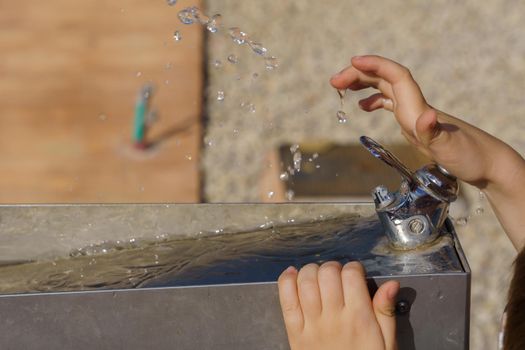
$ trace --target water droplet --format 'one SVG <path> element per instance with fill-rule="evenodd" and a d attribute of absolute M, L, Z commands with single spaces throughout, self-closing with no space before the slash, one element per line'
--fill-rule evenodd
<path fill-rule="evenodd" d="M 223 91 L 218 91 L 217 94 L 217 100 L 221 102 L 225 100 L 225 92 Z"/>
<path fill-rule="evenodd" d="M 173 63 L 169 62 L 165 65 L 165 69 L 168 70 L 170 70 L 172 68 L 172 64 Z"/>
<path fill-rule="evenodd" d="M 136 74 L 136 77 L 141 77 L 142 76 L 142 72 L 138 71 Z"/>
<path fill-rule="evenodd" d="M 261 56 L 265 56 L 267 52 L 267 49 L 260 43 L 252 41 L 249 41 L 249 44 L 251 48 L 256 54 Z"/>
<path fill-rule="evenodd" d="M 479 194 L 479 198 L 480 200 L 484 200 L 486 197 L 485 193 L 480 191 Z"/>
<path fill-rule="evenodd" d="M 228 61 L 233 64 L 237 64 L 238 62 L 238 58 L 237 56 L 232 54 L 228 56 Z"/>
<path fill-rule="evenodd" d="M 220 68 L 222 67 L 222 61 L 220 60 L 215 60 L 213 64 L 215 68 L 219 69 Z"/>
<path fill-rule="evenodd" d="M 279 67 L 279 62 L 277 57 L 272 56 L 270 57 L 265 58 L 265 63 L 267 71 L 268 70 L 273 70 Z"/>
<path fill-rule="evenodd" d="M 170 83 L 170 81 L 169 80 L 165 80 L 165 85 L 169 85 Z"/>
<path fill-rule="evenodd" d="M 242 31 L 241 30 L 241 29 L 237 27 L 234 27 L 229 29 L 229 33 L 232 39 L 236 44 L 241 45 L 245 44 L 247 39 L 247 34 Z"/>
<path fill-rule="evenodd" d="M 255 113 L 256 111 L 256 106 L 254 104 L 250 103 L 248 106 L 248 111 L 251 113 Z"/>
<path fill-rule="evenodd" d="M 107 116 L 105 114 L 101 114 L 100 113 L 99 118 L 101 121 L 105 121 L 107 120 Z"/>
<path fill-rule="evenodd" d="M 320 169 L 321 167 L 318 163 L 315 167 L 316 169 Z"/>
<path fill-rule="evenodd" d="M 210 21 L 210 18 L 205 14 L 198 8 L 194 6 L 194 7 L 191 8 L 191 12 L 196 20 L 201 24 L 203 25 L 207 25 Z"/>
<path fill-rule="evenodd" d="M 293 144 L 290 148 L 290 152 L 293 154 L 298 150 L 300 146 L 297 144 Z"/>
<path fill-rule="evenodd" d="M 269 199 L 272 199 L 274 197 L 275 193 L 274 191 L 269 191 L 267 195 Z"/>
<path fill-rule="evenodd" d="M 347 122 L 348 120 L 346 113 L 343 111 L 339 110 L 337 113 L 337 118 L 339 123 L 343 124 Z"/>
<path fill-rule="evenodd" d="M 318 153 L 314 153 L 312 156 L 312 157 L 314 160 L 318 158 L 319 158 L 319 154 Z"/>
<path fill-rule="evenodd" d="M 175 30 L 173 37 L 176 42 L 180 41 L 182 40 L 182 36 L 180 32 L 177 30 L 176 32 Z"/>
<path fill-rule="evenodd" d="M 478 208 L 477 208 L 475 212 L 477 216 L 478 215 L 483 215 L 484 213 L 484 208 L 480 207 Z"/>
<path fill-rule="evenodd" d="M 463 217 L 456 219 L 455 222 L 458 226 L 464 226 L 468 224 L 468 218 L 466 217 Z"/>
<path fill-rule="evenodd" d="M 194 8 L 186 8 L 182 10 L 178 13 L 179 20 L 180 20 L 182 24 L 190 25 L 194 23 L 196 19 L 195 16 L 194 12 Z"/>
<path fill-rule="evenodd" d="M 281 181 L 288 181 L 289 179 L 289 174 L 288 172 L 285 172 L 281 173 L 279 177 Z"/>
<path fill-rule="evenodd" d="M 288 201 L 292 201 L 293 200 L 295 196 L 295 192 L 292 190 L 288 190 L 286 193 L 286 197 Z"/>
<path fill-rule="evenodd" d="M 239 132 L 239 130 L 237 129 L 233 129 L 233 134 L 234 136 L 238 136 Z"/>
<path fill-rule="evenodd" d="M 214 33 L 218 32 L 222 18 L 223 17 L 219 14 L 216 14 L 207 22 L 206 27 L 209 32 Z"/>
<path fill-rule="evenodd" d="M 190 161 L 192 160 L 192 156 L 190 155 L 186 155 L 185 158 Z"/>
<path fill-rule="evenodd" d="M 293 162 L 294 170 L 298 172 L 300 172 L 301 171 L 302 155 L 300 151 L 298 151 L 294 153 L 293 158 Z"/>
<path fill-rule="evenodd" d="M 176 5 L 177 1 L 178 0 L 167 0 L 167 4 L 170 6 L 172 6 Z"/>

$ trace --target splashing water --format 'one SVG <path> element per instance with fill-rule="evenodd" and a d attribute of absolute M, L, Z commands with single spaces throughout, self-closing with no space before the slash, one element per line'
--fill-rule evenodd
<path fill-rule="evenodd" d="M 252 41 L 249 41 L 249 45 L 253 51 L 254 52 L 258 55 L 263 56 L 265 56 L 268 50 L 260 43 Z"/>
<path fill-rule="evenodd" d="M 179 31 L 175 31 L 173 37 L 174 41 L 178 42 L 182 40 L 182 36 L 180 32 Z"/>
<path fill-rule="evenodd" d="M 239 61 L 237 56 L 232 54 L 228 56 L 228 61 L 233 64 L 237 64 Z"/>
<path fill-rule="evenodd" d="M 220 60 L 215 60 L 213 64 L 214 64 L 215 68 L 219 69 L 220 68 L 222 67 L 222 61 Z"/>
<path fill-rule="evenodd" d="M 455 222 L 458 226 L 466 226 L 468 223 L 468 218 L 466 217 L 463 217 L 456 219 Z"/>
<path fill-rule="evenodd" d="M 286 193 L 286 197 L 288 201 L 292 201 L 293 200 L 295 196 L 295 192 L 292 190 L 288 190 Z"/>
<path fill-rule="evenodd" d="M 279 62 L 277 57 L 273 56 L 265 58 L 265 63 L 267 71 L 268 70 L 273 70 L 279 67 Z"/>
<path fill-rule="evenodd" d="M 293 163 L 294 169 L 295 171 L 300 172 L 301 170 L 302 159 L 302 155 L 300 151 L 296 151 L 293 156 Z"/>
<path fill-rule="evenodd" d="M 210 18 L 197 7 L 193 6 L 195 7 L 192 7 L 190 11 L 191 11 L 195 19 L 202 25 L 206 25 L 210 22 Z"/>
<path fill-rule="evenodd" d="M 338 122 L 342 124 L 347 123 L 348 119 L 346 113 L 344 111 L 340 110 L 339 110 L 336 115 L 338 120 Z"/>
<path fill-rule="evenodd" d="M 218 32 L 219 28 L 221 23 L 222 17 L 220 14 L 216 14 L 210 19 L 206 25 L 207 30 L 212 33 L 214 33 Z"/>
<path fill-rule="evenodd" d="M 279 177 L 281 181 L 288 181 L 289 179 L 289 174 L 288 172 L 285 172 L 281 173 Z"/>
<path fill-rule="evenodd" d="M 189 7 L 191 8 L 188 8 L 181 10 L 178 14 L 179 19 L 183 24 L 188 25 L 195 23 L 195 20 L 194 9 L 197 9 L 193 7 Z"/>
<path fill-rule="evenodd" d="M 297 144 L 293 144 L 290 148 L 290 152 L 293 154 L 299 149 L 299 145 Z"/>
<path fill-rule="evenodd" d="M 342 124 L 346 123 L 348 120 L 346 113 L 344 111 L 344 99 L 346 92 L 346 90 L 337 90 L 338 95 L 340 100 L 340 109 L 337 111 L 336 115 L 339 123 Z"/>
<path fill-rule="evenodd" d="M 177 4 L 177 0 L 167 0 L 167 4 L 170 6 L 175 6 Z"/>
<path fill-rule="evenodd" d="M 212 33 L 218 33 L 221 26 L 222 17 L 219 13 L 210 18 L 197 7 L 193 6 L 194 7 L 187 7 L 179 12 L 178 17 L 183 24 L 190 25 L 195 23 L 199 23 L 205 26 L 208 31 Z M 242 45 L 248 43 L 249 46 L 254 53 L 259 56 L 265 57 L 265 65 L 267 70 L 271 70 L 275 69 L 280 65 L 276 56 L 266 57 L 268 50 L 262 43 L 249 39 L 248 34 L 240 29 L 239 27 L 231 27 L 228 32 L 230 37 L 235 44 Z"/>
<path fill-rule="evenodd" d="M 247 39 L 247 35 L 245 32 L 241 31 L 241 29 L 237 27 L 232 27 L 234 28 L 230 28 L 229 31 L 230 36 L 234 42 L 235 43 L 239 45 L 241 45 L 245 44 Z"/>
<path fill-rule="evenodd" d="M 275 192 L 274 191 L 270 191 L 269 193 L 268 191 L 268 199 L 272 199 L 275 195 Z"/>
<path fill-rule="evenodd" d="M 221 102 L 225 100 L 225 92 L 223 91 L 218 91 L 217 94 L 217 100 Z"/>

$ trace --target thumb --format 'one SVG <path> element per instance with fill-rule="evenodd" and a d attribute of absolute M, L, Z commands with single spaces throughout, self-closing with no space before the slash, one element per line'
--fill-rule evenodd
<path fill-rule="evenodd" d="M 389 281 L 380 286 L 373 299 L 373 307 L 376 318 L 382 332 L 385 343 L 386 350 L 392 350 L 397 349 L 396 334 L 395 304 L 396 296 L 400 287 L 399 282 L 395 281 Z"/>
<path fill-rule="evenodd" d="M 433 109 L 428 109 L 422 113 L 416 121 L 415 129 L 414 134 L 416 138 L 423 146 L 428 148 L 433 139 L 437 137 L 441 131 L 441 126 L 437 119 L 437 112 Z"/>

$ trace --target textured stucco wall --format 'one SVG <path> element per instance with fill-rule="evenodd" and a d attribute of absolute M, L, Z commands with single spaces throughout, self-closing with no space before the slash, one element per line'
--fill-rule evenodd
<path fill-rule="evenodd" d="M 409 67 L 431 104 L 495 134 L 523 153 L 525 149 L 525 119 L 519 117 L 525 113 L 523 95 L 525 87 L 525 2 L 507 0 L 469 1 L 433 1 L 399 0 L 386 2 L 349 0 L 339 1 L 285 0 L 261 1 L 207 0 L 207 10 L 211 13 L 222 13 L 226 26 L 238 26 L 269 49 L 270 54 L 280 58 L 280 68 L 270 72 L 265 70 L 264 60 L 252 53 L 249 48 L 236 46 L 224 35 L 209 35 L 208 119 L 203 166 L 205 173 L 205 196 L 210 201 L 255 201 L 259 199 L 257 184 L 262 170 L 269 165 L 264 162 L 265 153 L 284 142 L 294 143 L 328 140 L 341 143 L 356 143 L 359 135 L 366 134 L 384 143 L 403 142 L 398 127 L 388 113 L 380 111 L 369 114 L 356 109 L 359 94 L 347 96 L 345 109 L 351 117 L 347 124 L 339 124 L 335 115 L 339 105 L 337 94 L 328 84 L 329 77 L 348 63 L 350 57 L 357 54 L 374 53 L 393 58 Z M 466 191 L 471 204 L 469 225 L 458 228 L 473 270 L 472 349 L 493 349 L 496 343 L 499 318 L 504 305 L 510 267 L 515 254 L 487 205 L 484 215 L 473 214 L 480 202 L 476 191 L 471 189 Z M 240 63 L 233 65 L 226 61 L 229 54 L 237 54 Z M 221 102 L 215 99 L 218 90 L 224 90 L 227 98 Z M 217 69 L 213 63 L 218 58 L 224 63 Z M 247 107 L 251 102 L 255 107 L 254 113 Z"/>

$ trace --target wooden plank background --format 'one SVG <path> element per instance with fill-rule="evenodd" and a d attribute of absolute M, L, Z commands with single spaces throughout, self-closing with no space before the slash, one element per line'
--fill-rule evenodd
<path fill-rule="evenodd" d="M 162 0 L 97 0 L 83 1 L 51 0 L 43 2 L 25 0 L 13 2 L 2 0 L 0 4 L 0 203 L 113 202 L 196 202 L 200 199 L 199 152 L 201 141 L 202 59 L 203 31 L 199 25 L 185 26 L 178 21 L 177 12 L 185 6 L 200 5 L 198 1 L 181 1 L 172 8 Z M 149 81 L 156 86 L 152 104 L 160 117 L 151 130 L 150 139 L 156 145 L 147 151 L 137 151 L 132 147 L 131 138 L 134 107 L 140 88 Z M 184 39 L 178 43 L 173 40 L 174 30 L 181 30 Z"/>

